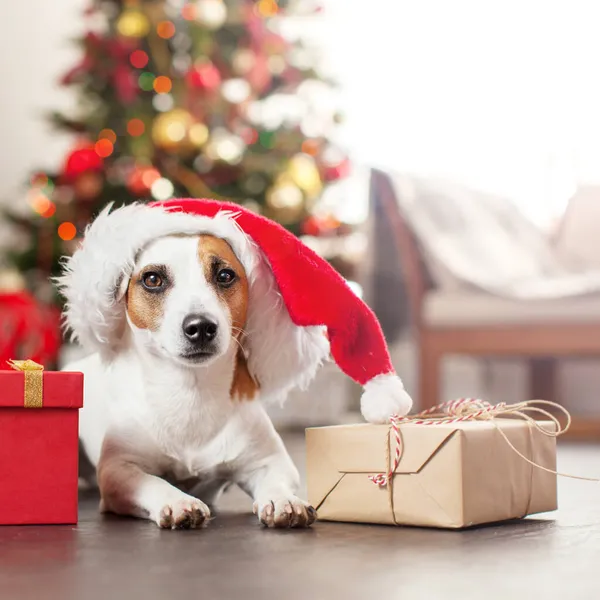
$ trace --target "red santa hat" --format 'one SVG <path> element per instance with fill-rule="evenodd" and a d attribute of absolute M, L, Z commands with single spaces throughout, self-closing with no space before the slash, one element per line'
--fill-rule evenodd
<path fill-rule="evenodd" d="M 194 199 L 181 199 L 147 205 L 137 204 L 113 210 L 105 209 L 87 230 L 81 247 L 67 262 L 64 276 L 58 280 L 66 299 L 66 321 L 82 344 L 104 351 L 110 349 L 123 324 L 123 310 L 119 305 L 123 287 L 133 267 L 137 253 L 147 244 L 158 237 L 173 234 L 211 233 L 228 241 L 250 274 L 250 297 L 254 299 L 254 310 L 250 306 L 251 331 L 267 332 L 250 341 L 249 366 L 264 392 L 279 398 L 297 385 L 306 385 L 329 352 L 341 370 L 365 388 L 360 404 L 363 415 L 369 422 L 386 422 L 391 414 L 407 414 L 413 403 L 394 370 L 380 326 L 374 314 L 329 264 L 279 224 L 231 203 Z M 323 333 L 325 327 L 330 349 Z"/>

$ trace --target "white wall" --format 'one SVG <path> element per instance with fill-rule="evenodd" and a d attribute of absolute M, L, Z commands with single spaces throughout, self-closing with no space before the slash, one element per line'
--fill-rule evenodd
<path fill-rule="evenodd" d="M 70 92 L 60 88 L 56 80 L 77 60 L 78 50 L 70 41 L 82 31 L 82 9 L 88 3 L 83 0 L 1 0 L 0 5 L 0 21 L 2 28 L 0 45 L 0 202 L 7 203 L 23 202 L 22 186 L 32 169 L 56 167 L 60 163 L 70 140 L 66 135 L 53 132 L 44 122 L 44 113 L 52 109 L 72 107 L 74 99 Z"/>

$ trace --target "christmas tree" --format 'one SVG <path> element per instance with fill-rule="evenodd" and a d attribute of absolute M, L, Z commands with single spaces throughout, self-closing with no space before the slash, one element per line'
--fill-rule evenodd
<path fill-rule="evenodd" d="M 274 219 L 296 234 L 318 235 L 343 232 L 343 225 L 330 215 L 316 212 L 324 186 L 348 173 L 348 159 L 329 139 L 338 117 L 333 109 L 325 110 L 319 101 L 330 87 L 316 75 L 314 53 L 299 40 L 284 36 L 289 20 L 306 18 L 320 9 L 309 0 L 97 0 L 85 11 L 88 31 L 81 41 L 82 58 L 61 80 L 62 85 L 76 87 L 80 102 L 77 114 L 52 114 L 54 124 L 75 134 L 76 140 L 57 173 L 34 173 L 30 182 L 27 213 L 13 213 L 9 218 L 28 232 L 30 242 L 26 250 L 11 257 L 37 293 L 49 300 L 48 276 L 59 273 L 61 256 L 73 252 L 89 220 L 107 203 L 125 204 L 140 200 L 163 200 L 173 197 L 206 197 L 231 200 Z"/>

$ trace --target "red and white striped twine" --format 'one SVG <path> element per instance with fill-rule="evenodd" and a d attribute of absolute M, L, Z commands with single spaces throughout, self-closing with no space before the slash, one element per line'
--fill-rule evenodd
<path fill-rule="evenodd" d="M 555 403 L 543 400 L 534 400 L 513 404 L 500 403 L 493 405 L 483 400 L 472 398 L 459 398 L 433 407 L 412 416 L 405 416 L 391 415 L 390 420 L 390 434 L 393 434 L 395 445 L 394 456 L 387 473 L 382 473 L 368 476 L 371 481 L 380 487 L 386 487 L 396 471 L 402 455 L 402 439 L 400 428 L 401 423 L 431 426 L 478 420 L 493 420 L 499 416 L 517 416 L 527 421 L 536 429 L 545 435 L 557 437 L 567 431 L 571 423 L 571 418 L 569 412 L 561 406 Z M 562 425 L 556 416 L 541 406 L 558 409 L 566 416 L 566 424 Z M 533 414 L 553 422 L 556 427 L 551 430 L 545 429 L 532 415 Z M 552 471 L 533 463 L 519 452 L 504 435 L 510 446 L 528 462 L 547 471 Z"/>

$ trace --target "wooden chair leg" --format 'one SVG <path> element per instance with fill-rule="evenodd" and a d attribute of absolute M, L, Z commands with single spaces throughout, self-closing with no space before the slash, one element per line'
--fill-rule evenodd
<path fill-rule="evenodd" d="M 533 358 L 529 360 L 529 399 L 540 399 L 552 401 L 556 401 L 557 397 L 557 388 L 558 384 L 557 377 L 557 361 L 553 358 Z"/>
<path fill-rule="evenodd" d="M 420 348 L 419 373 L 419 396 L 420 402 L 418 410 L 424 410 L 436 405 L 440 402 L 441 375 L 441 359 L 442 355 L 436 350 L 432 348 L 427 344 L 421 343 Z"/>

